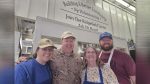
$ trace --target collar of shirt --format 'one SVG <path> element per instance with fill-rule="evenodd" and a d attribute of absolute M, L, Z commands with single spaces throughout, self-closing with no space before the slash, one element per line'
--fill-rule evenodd
<path fill-rule="evenodd" d="M 69 55 L 65 55 L 65 53 L 61 50 L 63 49 L 58 49 L 59 54 L 62 56 L 67 56 Z M 75 54 L 73 52 L 68 56 L 70 57 L 74 57 Z"/>

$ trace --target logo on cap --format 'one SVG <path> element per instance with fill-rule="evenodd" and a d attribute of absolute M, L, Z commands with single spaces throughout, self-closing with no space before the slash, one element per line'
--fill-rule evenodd
<path fill-rule="evenodd" d="M 54 45 L 54 44 L 50 39 L 44 38 L 40 40 L 38 47 L 42 48 L 49 47 L 49 46 L 55 48 L 56 48 Z"/>
<path fill-rule="evenodd" d="M 61 37 L 63 39 L 64 38 L 73 37 L 74 39 L 77 38 L 73 35 L 74 34 L 69 31 L 65 31 L 65 33 L 64 31 Z"/>
<path fill-rule="evenodd" d="M 112 39 L 112 34 L 107 32 L 103 32 L 105 33 L 100 34 L 99 39 L 100 40 L 104 38 L 105 37 L 110 37 L 108 38 Z"/>

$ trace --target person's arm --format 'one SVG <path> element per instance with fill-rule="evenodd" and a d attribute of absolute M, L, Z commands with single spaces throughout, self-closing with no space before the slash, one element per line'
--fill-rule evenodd
<path fill-rule="evenodd" d="M 83 62 L 80 56 L 78 56 L 77 63 L 78 69 L 77 67 L 78 71 L 79 72 L 77 72 L 80 77 L 78 79 L 79 82 L 77 82 L 83 84 L 82 78 L 81 74 L 82 76 L 83 66 Z"/>
<path fill-rule="evenodd" d="M 135 73 L 136 72 L 135 67 L 135 63 L 132 58 L 128 55 L 126 54 L 128 56 L 125 56 L 125 68 L 129 77 L 130 77 L 131 84 L 136 84 L 136 80 Z"/>
<path fill-rule="evenodd" d="M 15 84 L 27 84 L 27 79 L 25 71 L 22 66 L 18 64 L 17 66 L 16 64 L 15 71 Z"/>
<path fill-rule="evenodd" d="M 134 76 L 130 76 L 131 84 L 136 84 L 136 77 Z"/>

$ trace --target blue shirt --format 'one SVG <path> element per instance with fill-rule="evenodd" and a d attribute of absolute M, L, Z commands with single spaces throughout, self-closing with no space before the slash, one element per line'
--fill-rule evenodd
<path fill-rule="evenodd" d="M 52 84 L 52 76 L 51 71 L 49 66 L 51 65 L 48 64 L 42 65 L 35 60 L 36 59 L 31 59 L 25 62 L 19 63 L 21 64 L 16 65 L 15 70 L 15 84 Z"/>

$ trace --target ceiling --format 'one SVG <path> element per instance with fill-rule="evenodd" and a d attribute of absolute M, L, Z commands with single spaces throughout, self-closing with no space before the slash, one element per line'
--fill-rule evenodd
<path fill-rule="evenodd" d="M 102 0 L 108 2 L 113 5 L 115 5 L 115 6 L 123 9 L 124 10 L 128 12 L 130 12 L 130 13 L 135 15 L 136 13 L 136 1 L 134 0 Z M 123 4 L 119 2 L 123 2 L 129 6 L 126 6 Z M 135 11 L 132 9 L 130 9 L 131 7 L 135 9 Z"/>

